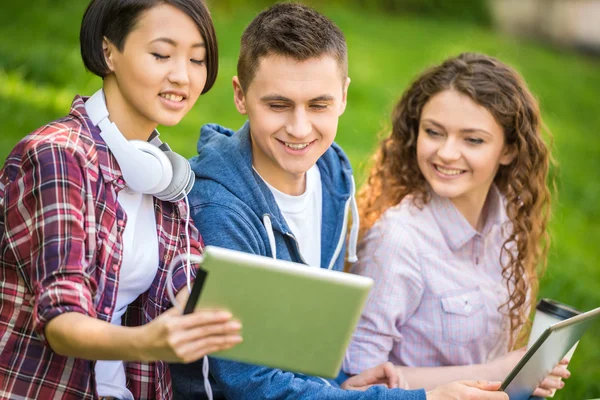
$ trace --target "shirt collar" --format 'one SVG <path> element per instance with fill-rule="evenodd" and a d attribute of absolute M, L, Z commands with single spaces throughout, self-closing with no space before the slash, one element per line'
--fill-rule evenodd
<path fill-rule="evenodd" d="M 499 225 L 506 219 L 502 195 L 494 184 L 491 185 L 483 210 L 486 213 L 485 224 L 483 228 L 480 232 L 473 228 L 466 219 L 448 198 L 438 196 L 433 190 L 430 190 L 431 196 L 430 205 L 442 233 L 446 241 L 453 250 L 457 250 L 461 248 L 468 242 L 478 235 L 484 237 L 488 235 L 495 226 Z"/>
<path fill-rule="evenodd" d="M 103 177 L 106 182 L 113 182 L 122 189 L 124 186 L 124 182 L 122 178 L 122 173 L 116 160 L 108 148 L 100 133 L 100 129 L 92 123 L 85 109 L 85 101 L 90 97 L 83 97 L 77 94 L 72 103 L 70 111 L 70 115 L 80 120 L 86 129 L 82 130 L 81 134 L 89 133 L 90 138 L 94 143 L 98 160 L 99 169 Z"/>

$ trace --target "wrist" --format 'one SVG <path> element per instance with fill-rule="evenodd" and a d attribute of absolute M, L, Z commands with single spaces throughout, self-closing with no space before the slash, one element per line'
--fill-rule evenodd
<path fill-rule="evenodd" d="M 134 359 L 139 360 L 143 362 L 149 362 L 154 361 L 152 355 L 151 357 L 152 352 L 150 347 L 150 343 L 148 339 L 149 335 L 147 331 L 148 324 L 142 326 L 129 328 L 131 332 L 131 347 L 133 354 Z"/>
<path fill-rule="evenodd" d="M 473 372 L 477 375 L 472 376 L 478 380 L 483 380 L 492 381 L 497 380 L 496 373 L 496 365 L 494 361 L 483 364 L 473 365 L 474 370 Z"/>

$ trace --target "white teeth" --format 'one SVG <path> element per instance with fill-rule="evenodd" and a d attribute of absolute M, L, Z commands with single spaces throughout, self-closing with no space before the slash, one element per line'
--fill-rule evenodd
<path fill-rule="evenodd" d="M 457 169 L 448 169 L 435 165 L 436 170 L 440 171 L 441 172 L 446 175 L 458 175 L 462 173 L 464 171 Z"/>
<path fill-rule="evenodd" d="M 308 143 L 300 144 L 284 143 L 286 146 L 292 149 L 296 150 L 300 150 L 305 148 L 310 144 Z"/>
<path fill-rule="evenodd" d="M 180 96 L 172 94 L 161 94 L 160 96 L 168 100 L 174 101 L 176 102 L 180 102 L 183 100 L 183 96 Z"/>

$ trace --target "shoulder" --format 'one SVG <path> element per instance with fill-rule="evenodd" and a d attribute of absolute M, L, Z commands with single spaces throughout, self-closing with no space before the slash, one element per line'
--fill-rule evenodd
<path fill-rule="evenodd" d="M 409 252 L 415 255 L 430 251 L 432 243 L 440 243 L 444 240 L 441 230 L 429 203 L 417 205 L 409 195 L 398 204 L 386 210 L 370 229 L 366 233 L 363 239 L 363 243 L 372 247 L 385 247 L 396 252 Z"/>
<path fill-rule="evenodd" d="M 429 224 L 434 221 L 434 217 L 431 212 L 430 205 L 426 203 L 422 205 L 415 204 L 412 196 L 407 196 L 398 204 L 387 209 L 381 216 L 378 221 L 374 224 L 373 228 L 377 230 L 383 230 L 387 231 L 392 230 L 400 232 L 406 232 L 410 234 L 422 234 L 424 226 Z"/>
<path fill-rule="evenodd" d="M 264 253 L 263 234 L 264 229 L 262 222 L 253 210 L 243 201 L 218 182 L 205 179 L 197 179 L 189 196 L 191 215 L 206 244 L 210 244 L 260 254 Z"/>
<path fill-rule="evenodd" d="M 76 117 L 70 115 L 51 122 L 39 128 L 26 136 L 15 146 L 7 159 L 7 165 L 13 164 L 17 165 L 36 164 L 42 164 L 46 167 L 55 166 L 59 168 L 67 164 L 76 164 L 83 168 L 88 168 L 97 161 L 94 142 L 86 125 Z"/>
<path fill-rule="evenodd" d="M 227 187 L 220 182 L 213 179 L 207 178 L 196 177 L 193 187 L 188 196 L 191 209 L 197 209 L 205 207 L 209 205 L 217 205 L 226 208 L 239 209 L 243 209 L 250 212 L 251 208 L 241 199 Z"/>
<path fill-rule="evenodd" d="M 320 172 L 330 175 L 338 173 L 340 170 L 344 172 L 351 173 L 352 169 L 350 162 L 347 156 L 343 150 L 338 144 L 334 142 L 320 158 L 318 162 L 319 167 L 322 171 Z"/>

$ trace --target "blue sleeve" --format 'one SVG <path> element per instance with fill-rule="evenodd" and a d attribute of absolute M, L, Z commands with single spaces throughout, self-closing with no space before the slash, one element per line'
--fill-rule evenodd
<path fill-rule="evenodd" d="M 341 389 L 335 381 L 263 367 L 232 361 L 214 358 L 210 358 L 210 374 L 214 379 L 226 398 L 240 400 L 271 399 L 293 399 L 297 400 L 306 399 L 351 400 L 377 399 L 394 400 L 426 400 L 425 390 L 420 389 L 411 391 L 399 389 L 388 389 L 382 386 L 374 386 L 363 392 L 346 390 Z"/>

